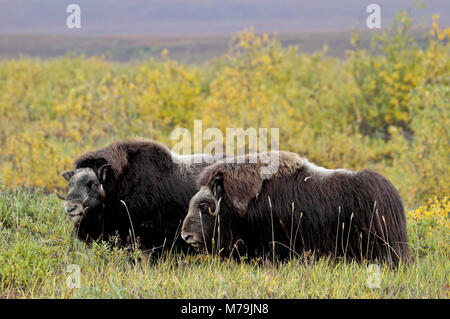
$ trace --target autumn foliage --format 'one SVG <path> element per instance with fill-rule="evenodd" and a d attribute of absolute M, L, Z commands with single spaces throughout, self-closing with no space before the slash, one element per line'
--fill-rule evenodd
<path fill-rule="evenodd" d="M 405 15 L 399 15 L 391 31 L 374 36 L 369 50 L 359 48 L 357 33 L 351 40 L 353 47 L 344 60 L 328 57 L 326 48 L 312 55 L 303 54 L 295 47 L 283 48 L 277 38 L 256 34 L 251 30 L 243 30 L 231 40 L 228 54 L 201 65 L 182 65 L 170 59 L 170 52 L 165 51 L 161 59 L 131 64 L 112 63 L 98 57 L 65 57 L 48 60 L 24 58 L 0 62 L 0 182 L 8 186 L 21 185 L 42 187 L 49 190 L 66 187 L 59 173 L 72 167 L 72 160 L 82 152 L 123 138 L 140 137 L 153 139 L 172 147 L 177 141 L 170 140 L 170 134 L 177 126 L 192 129 L 195 118 L 203 121 L 203 127 L 216 127 L 225 132 L 226 127 L 280 128 L 280 148 L 296 152 L 321 165 L 331 168 L 344 167 L 354 169 L 370 167 L 387 176 L 400 191 L 405 202 L 411 208 L 431 197 L 444 198 L 450 190 L 449 158 L 450 60 L 449 29 L 441 30 L 436 16 L 425 47 L 418 44 L 408 34 L 410 19 Z"/>

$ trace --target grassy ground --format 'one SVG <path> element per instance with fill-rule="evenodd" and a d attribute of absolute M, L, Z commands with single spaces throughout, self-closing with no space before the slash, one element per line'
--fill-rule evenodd
<path fill-rule="evenodd" d="M 445 227 L 423 226 L 411 221 L 408 226 L 412 250 L 416 256 L 416 262 L 392 270 L 381 267 L 379 288 L 369 288 L 369 282 L 377 283 L 368 266 L 342 261 L 336 263 L 327 259 L 312 261 L 298 259 L 273 267 L 250 262 L 241 264 L 205 255 L 184 256 L 178 255 L 166 256 L 153 264 L 129 262 L 126 251 L 118 249 L 110 249 L 104 244 L 95 244 L 89 248 L 71 236 L 72 224 L 62 210 L 62 203 L 53 195 L 47 195 L 38 189 L 33 191 L 19 188 L 10 191 L 0 185 L 0 298 L 197 298 L 449 298 L 449 229 Z M 80 288 L 69 288 L 68 283 L 73 283 L 74 273 L 67 267 L 73 264 L 80 266 Z"/>

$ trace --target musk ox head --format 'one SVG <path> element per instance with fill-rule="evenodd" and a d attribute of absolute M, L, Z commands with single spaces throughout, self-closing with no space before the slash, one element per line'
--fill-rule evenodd
<path fill-rule="evenodd" d="M 202 186 L 195 196 L 190 200 L 188 213 L 183 222 L 181 236 L 187 243 L 197 248 L 202 247 L 207 243 L 210 243 L 212 238 L 220 209 L 221 198 L 217 199 L 218 191 L 216 188 L 214 191 L 216 195 L 215 196 L 208 186 Z"/>
<path fill-rule="evenodd" d="M 282 151 L 267 153 L 259 153 L 256 162 L 250 162 L 250 154 L 242 162 L 238 157 L 234 163 L 220 162 L 211 165 L 204 169 L 197 180 L 198 192 L 190 201 L 188 213 L 183 222 L 181 236 L 188 243 L 197 247 L 207 247 L 211 244 L 214 237 L 219 236 L 220 242 L 224 246 L 228 245 L 227 240 L 233 237 L 232 230 L 227 228 L 232 224 L 242 225 L 243 219 L 247 214 L 248 208 L 252 200 L 256 200 L 260 196 L 265 181 L 282 176 L 291 174 L 302 167 L 305 162 L 297 154 Z M 278 169 L 270 175 L 263 173 L 262 169 L 268 165 L 265 158 L 278 156 Z M 218 230 L 219 221 L 223 231 Z"/>
<path fill-rule="evenodd" d="M 195 247 L 210 249 L 214 239 L 216 244 L 228 246 L 230 244 L 228 241 L 232 231 L 229 226 L 235 221 L 240 220 L 246 215 L 248 205 L 253 198 L 257 197 L 261 189 L 263 183 L 263 179 L 259 172 L 260 165 L 236 164 L 217 163 L 210 166 L 203 171 L 198 180 L 199 190 L 190 200 L 188 213 L 183 222 L 181 236 L 188 243 Z"/>
<path fill-rule="evenodd" d="M 92 168 L 78 168 L 73 171 L 67 171 L 60 174 L 69 182 L 69 189 L 64 202 L 64 211 L 70 216 L 73 221 L 78 222 L 82 220 L 85 215 L 102 207 L 106 197 L 105 189 L 103 185 L 107 177 L 111 165 L 105 164 L 96 170 Z"/>

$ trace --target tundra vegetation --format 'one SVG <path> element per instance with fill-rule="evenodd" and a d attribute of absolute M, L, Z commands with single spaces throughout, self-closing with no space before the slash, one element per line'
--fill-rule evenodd
<path fill-rule="evenodd" d="M 374 33 L 370 49 L 361 49 L 357 32 L 351 37 L 352 48 L 345 59 L 327 57 L 327 47 L 313 54 L 304 54 L 295 47 L 282 47 L 277 38 L 245 30 L 232 37 L 228 54 L 200 65 L 180 64 L 170 58 L 170 52 L 163 51 L 161 59 L 131 64 L 111 63 L 100 57 L 69 56 L 45 60 L 23 58 L 0 61 L 0 297 L 132 297 L 292 298 L 315 297 L 348 298 L 449 298 L 450 248 L 449 200 L 450 178 L 449 170 L 450 30 L 441 28 L 436 14 L 423 47 L 417 44 L 409 34 L 412 22 L 405 13 L 400 13 L 389 32 Z M 170 133 L 177 127 L 192 128 L 194 119 L 201 119 L 204 127 L 217 127 L 224 132 L 227 127 L 280 127 L 280 149 L 293 151 L 326 168 L 371 168 L 386 176 L 399 191 L 407 210 L 407 226 L 411 252 L 415 257 L 415 262 L 392 269 L 381 266 L 379 288 L 369 288 L 370 268 L 368 263 L 360 264 L 340 259 L 296 257 L 276 266 L 266 265 L 257 259 L 242 263 L 203 254 L 189 256 L 168 254 L 151 264 L 130 261 L 130 257 L 138 259 L 141 253 L 130 248 L 112 247 L 103 241 L 87 246 L 72 235 L 73 225 L 53 191 L 65 191 L 66 183 L 59 173 L 73 168 L 73 160 L 85 151 L 104 146 L 110 142 L 132 137 L 146 137 L 171 146 L 177 142 L 170 139 Z M 80 266 L 80 288 L 69 288 L 66 282 L 71 263 Z"/>

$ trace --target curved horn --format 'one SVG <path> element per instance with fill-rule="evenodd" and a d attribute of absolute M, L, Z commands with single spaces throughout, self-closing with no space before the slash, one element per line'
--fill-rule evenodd
<path fill-rule="evenodd" d="M 208 207 L 208 211 L 211 216 L 216 217 L 217 217 L 220 211 L 220 207 L 221 199 L 223 197 L 220 197 L 217 203 L 216 208 L 213 214 L 213 211 L 212 213 L 210 207 Z"/>
<path fill-rule="evenodd" d="M 55 195 L 60 199 L 63 200 L 67 199 L 66 198 L 55 191 Z"/>
<path fill-rule="evenodd" d="M 84 196 L 84 199 L 82 203 L 83 206 L 89 198 L 87 195 L 85 198 Z"/>
<path fill-rule="evenodd" d="M 106 195 L 105 194 L 104 188 L 103 185 L 104 184 L 100 184 L 100 195 L 102 199 L 104 199 Z"/>

